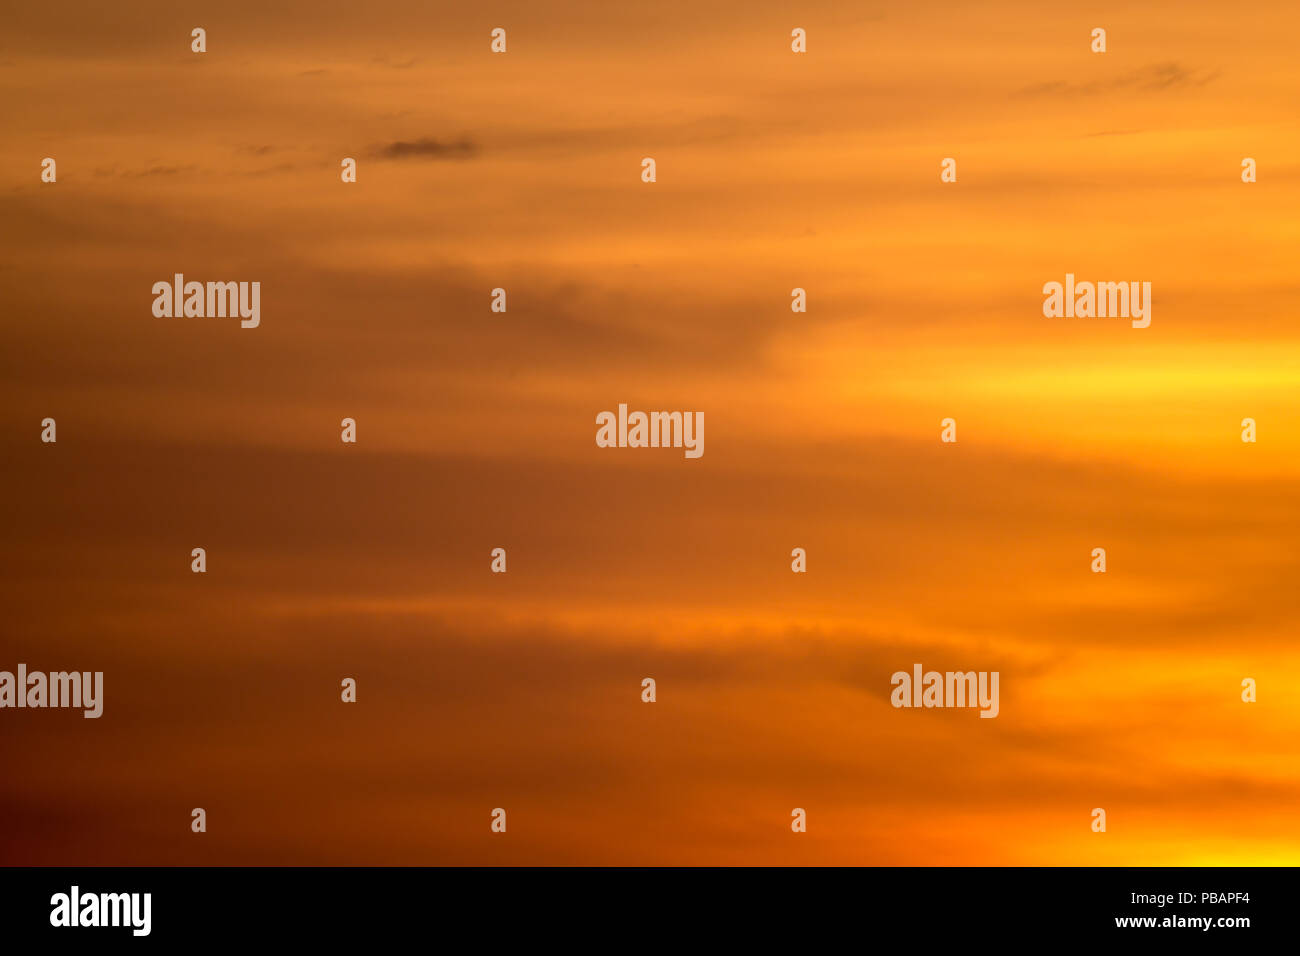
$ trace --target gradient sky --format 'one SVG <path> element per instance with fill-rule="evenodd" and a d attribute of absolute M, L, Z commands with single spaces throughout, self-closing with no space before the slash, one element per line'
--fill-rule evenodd
<path fill-rule="evenodd" d="M 0 436 L 3 461 L 0 669 L 105 671 L 105 713 L 0 711 L 0 860 L 5 863 L 1216 864 L 1300 863 L 1300 652 L 1294 648 L 1300 543 L 1299 132 L 1294 3 L 949 3 L 324 3 L 281 10 L 259 2 L 26 5 L 6 13 L 0 44 Z M 1001 672 L 1001 716 L 890 708 L 890 673 L 912 666 Z M 595 413 L 618 406 L 705 412 L 705 455 L 596 448 Z M 1064 276 L 1152 282 L 1153 322 L 1043 318 L 1041 287 Z M 151 285 L 178 272 L 195 280 L 260 280 L 262 323 L 153 317 Z M 491 548 L 508 549 L 509 573 L 489 574 Z M 489 313 L 489 290 L 508 289 L 509 313 Z M 191 547 L 208 549 L 208 574 L 189 572 Z M 1089 573 L 1091 548 L 1108 549 L 1108 574 Z M 358 704 L 338 701 L 342 677 L 358 679 Z M 38 441 L 43 417 L 58 419 L 58 445 Z M 940 419 L 957 419 L 959 443 L 939 443 Z M 488 52 L 494 26 L 508 29 L 509 53 Z M 791 808 L 808 809 L 809 833 L 790 833 Z M 209 833 L 190 833 L 190 808 L 207 809 Z M 808 549 L 809 574 L 789 572 L 794 546 Z M 343 156 L 359 160 L 355 186 L 338 180 Z M 341 418 L 358 420 L 358 444 L 339 442 Z M 640 183 L 641 157 L 657 158 L 658 183 Z M 1240 183 L 1243 156 L 1259 161 L 1259 183 Z M 959 182 L 939 184 L 944 156 L 957 158 Z M 808 30 L 808 54 L 789 53 L 794 26 Z M 57 158 L 58 183 L 39 182 L 42 157 Z M 642 677 L 658 679 L 658 703 L 640 703 Z M 496 806 L 510 814 L 505 837 L 488 832 Z M 190 53 L 192 27 L 208 30 L 208 53 Z M 1095 26 L 1107 28 L 1109 53 L 1088 51 Z M 790 313 L 794 286 L 808 289 L 809 312 Z M 1107 808 L 1108 833 L 1091 833 L 1091 808 Z M 1258 420 L 1259 443 L 1240 442 L 1242 418 Z M 1258 703 L 1240 702 L 1241 678 L 1258 680 Z"/>

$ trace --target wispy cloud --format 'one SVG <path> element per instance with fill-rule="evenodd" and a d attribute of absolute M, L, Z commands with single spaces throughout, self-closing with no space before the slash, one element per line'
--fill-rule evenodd
<path fill-rule="evenodd" d="M 1222 72 L 1216 70 L 1190 69 L 1176 62 L 1165 62 L 1150 65 L 1108 80 L 1083 83 L 1072 83 L 1062 80 L 1033 84 L 1017 90 L 1016 96 L 1091 96 L 1125 90 L 1134 90 L 1152 92 L 1205 86 L 1219 78 Z"/>

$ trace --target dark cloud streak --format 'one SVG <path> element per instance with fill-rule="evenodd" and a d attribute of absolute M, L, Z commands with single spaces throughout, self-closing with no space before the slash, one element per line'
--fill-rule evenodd
<path fill-rule="evenodd" d="M 411 159 L 452 160 L 473 158 L 478 154 L 479 148 L 477 144 L 464 138 L 456 141 L 443 141 L 425 137 L 411 141 L 396 141 L 374 151 L 373 156 L 383 159 Z"/>

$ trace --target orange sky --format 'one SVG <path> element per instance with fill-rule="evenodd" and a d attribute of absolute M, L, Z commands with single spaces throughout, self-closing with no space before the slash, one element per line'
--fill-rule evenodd
<path fill-rule="evenodd" d="M 1300 862 L 1296 593 L 1300 547 L 1297 282 L 1300 81 L 1294 4 L 1129 3 L 660 3 L 346 4 L 332 0 L 285 10 L 257 2 L 28 5 L 9 14 L 0 49 L 0 424 L 5 501 L 0 668 L 104 670 L 105 714 L 0 710 L 0 860 L 6 863 L 1273 864 Z M 914 664 L 1001 672 L 1001 714 L 891 708 L 889 676 Z M 595 447 L 595 414 L 618 406 L 705 412 L 705 455 Z M 1064 277 L 1152 282 L 1153 324 L 1042 317 L 1042 284 Z M 179 271 L 196 280 L 260 280 L 262 323 L 153 317 L 151 285 Z M 488 573 L 491 548 L 508 549 L 508 574 Z M 490 289 L 508 289 L 509 313 L 488 312 Z M 1107 548 L 1108 574 L 1089 573 L 1091 548 Z M 957 158 L 959 182 L 939 184 L 942 157 Z M 58 419 L 58 445 L 38 441 L 43 417 Z M 358 679 L 358 704 L 338 701 L 343 676 Z M 939 443 L 940 419 L 958 420 L 958 444 Z M 208 550 L 208 574 L 189 573 L 190 549 Z M 808 809 L 809 833 L 790 833 L 791 808 Z M 789 572 L 794 546 L 808 549 L 809 574 Z M 358 444 L 340 444 L 338 422 L 357 419 Z M 355 186 L 338 180 L 343 156 L 359 160 Z M 507 55 L 487 49 L 494 26 L 508 29 Z M 1259 161 L 1259 183 L 1239 181 L 1243 156 Z M 194 806 L 208 809 L 209 833 L 189 832 Z M 794 26 L 808 30 L 808 54 L 788 51 Z M 510 814 L 505 837 L 488 832 L 496 806 Z M 1105 56 L 1088 51 L 1095 26 L 1109 30 Z M 659 701 L 640 703 L 642 677 L 658 679 Z M 190 53 L 192 27 L 208 30 L 208 53 Z M 58 160 L 58 183 L 38 181 L 44 156 Z M 658 183 L 639 182 L 643 156 L 657 159 Z M 808 313 L 789 311 L 793 287 L 808 289 Z M 1258 703 L 1240 702 L 1241 678 L 1258 680 Z M 1107 808 L 1108 832 L 1090 832 L 1091 808 Z M 1239 441 L 1242 418 L 1258 420 L 1259 442 Z"/>

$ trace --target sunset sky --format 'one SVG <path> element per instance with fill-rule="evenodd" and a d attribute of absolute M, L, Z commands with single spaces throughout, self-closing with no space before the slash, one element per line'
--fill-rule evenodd
<path fill-rule="evenodd" d="M 0 669 L 104 671 L 104 717 L 63 710 L 0 710 L 0 864 L 638 864 L 1179 865 L 1300 863 L 1300 651 L 1295 640 L 1300 571 L 1300 11 L 1294 3 L 721 3 L 135 2 L 122 4 L 14 4 L 0 29 L 0 598 Z M 1001 672 L 1001 714 L 891 708 L 889 676 L 913 666 Z M 705 452 L 597 448 L 595 415 L 618 407 L 704 412 Z M 1044 318 L 1042 285 L 1065 277 L 1152 282 L 1151 327 L 1111 318 Z M 260 280 L 262 320 L 154 317 L 151 286 L 178 273 L 199 281 Z M 508 550 L 508 574 L 489 573 L 492 548 Z M 508 53 L 489 52 L 491 28 L 508 30 Z M 508 833 L 489 832 L 492 808 L 508 810 Z M 207 548 L 208 573 L 190 573 L 193 547 Z M 357 679 L 358 703 L 340 702 L 341 678 Z M 208 833 L 190 832 L 191 808 L 207 809 Z M 942 158 L 957 159 L 958 182 L 939 182 Z M 494 287 L 508 290 L 508 313 L 488 310 Z M 340 182 L 341 158 L 357 159 L 358 182 Z M 793 807 L 808 810 L 808 833 L 790 832 Z M 642 677 L 657 679 L 658 702 L 640 702 Z M 57 419 L 57 444 L 40 442 L 42 418 Z M 793 547 L 808 550 L 808 573 L 791 573 Z M 1089 51 L 1092 28 L 1107 29 L 1107 53 Z M 1242 157 L 1258 161 L 1258 183 L 1241 182 Z M 807 30 L 808 53 L 790 52 L 792 28 Z M 657 183 L 641 183 L 641 158 L 656 158 Z M 357 444 L 340 442 L 342 418 L 357 420 Z M 1094 547 L 1107 549 L 1107 574 L 1089 571 Z M 207 53 L 190 52 L 192 28 L 207 29 Z M 40 182 L 42 158 L 57 159 L 57 183 Z M 807 289 L 808 312 L 791 313 L 792 288 Z M 1106 808 L 1107 833 L 1091 832 L 1092 808 Z"/>

